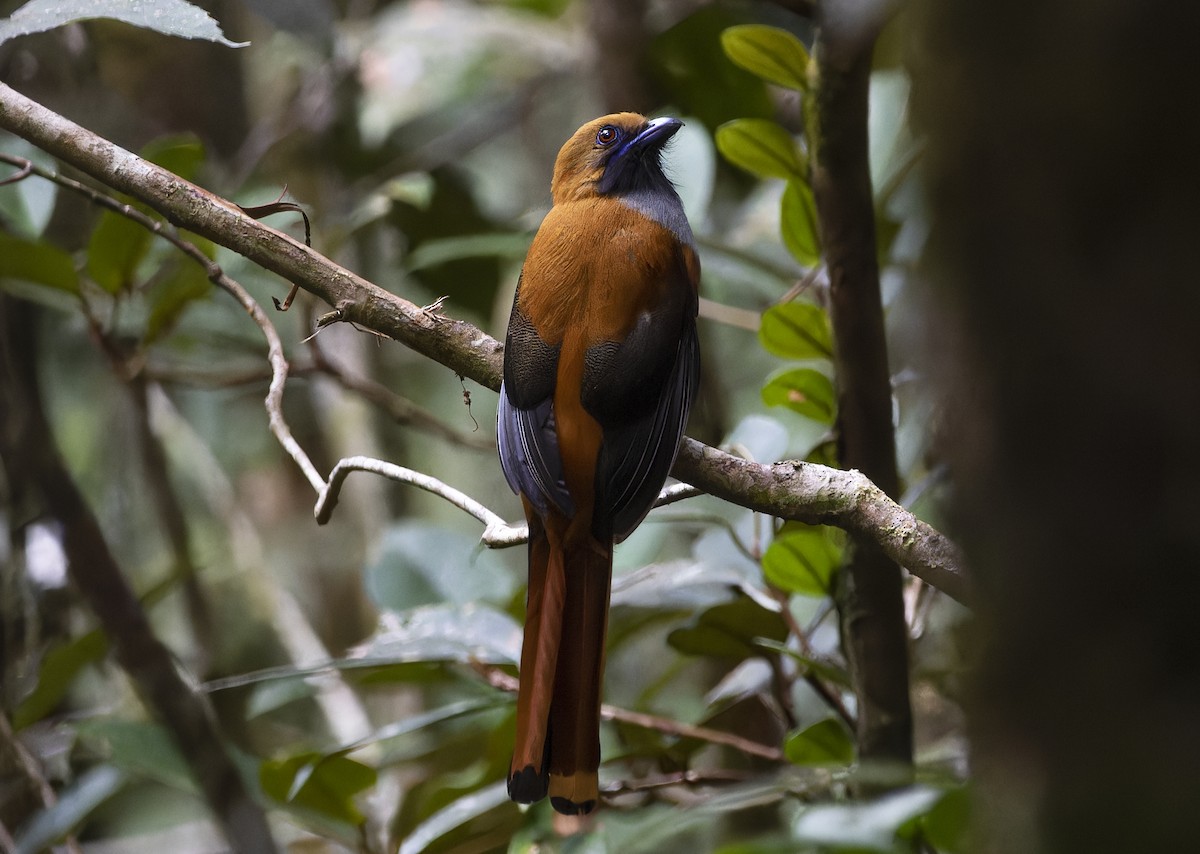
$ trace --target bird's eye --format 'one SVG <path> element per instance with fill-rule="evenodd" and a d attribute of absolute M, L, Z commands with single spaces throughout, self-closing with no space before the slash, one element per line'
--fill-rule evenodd
<path fill-rule="evenodd" d="M 596 139 L 596 146 L 605 148 L 610 146 L 617 141 L 619 134 L 616 128 L 610 125 L 606 125 L 597 132 Z"/>

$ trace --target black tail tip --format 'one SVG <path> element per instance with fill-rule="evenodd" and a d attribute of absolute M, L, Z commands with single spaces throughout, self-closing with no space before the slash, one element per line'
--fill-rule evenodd
<path fill-rule="evenodd" d="M 552 797 L 550 800 L 553 808 L 558 812 L 565 815 L 586 815 L 592 812 L 595 808 L 597 803 L 594 799 L 576 803 L 566 798 L 558 797 Z"/>
<path fill-rule="evenodd" d="M 519 771 L 510 774 L 507 785 L 508 792 L 510 799 L 518 803 L 530 804 L 541 800 L 546 796 L 548 789 L 548 776 L 545 772 L 540 773 L 531 765 L 527 765 Z"/>

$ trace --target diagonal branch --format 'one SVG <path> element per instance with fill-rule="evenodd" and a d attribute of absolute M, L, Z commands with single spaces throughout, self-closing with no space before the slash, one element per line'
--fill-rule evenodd
<path fill-rule="evenodd" d="M 347 320 L 391 337 L 456 372 L 494 390 L 500 388 L 502 344 L 468 322 L 438 316 L 359 277 L 287 235 L 249 217 L 235 205 L 144 160 L 68 120 L 0 83 L 0 127 L 15 133 L 105 185 L 135 197 L 161 213 L 175 225 L 201 235 L 240 254 L 329 303 L 334 309 L 328 322 Z M 887 498 L 862 475 L 809 464 L 781 463 L 766 467 L 739 459 L 686 438 L 672 474 L 700 489 L 734 503 L 783 518 L 818 521 L 854 531 L 875 542 L 916 575 L 962 602 L 968 594 L 964 562 L 955 544 Z M 320 491 L 325 482 L 317 475 L 313 486 Z"/>

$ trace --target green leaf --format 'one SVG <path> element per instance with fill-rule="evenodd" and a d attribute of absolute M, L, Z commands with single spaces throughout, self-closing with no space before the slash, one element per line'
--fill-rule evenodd
<path fill-rule="evenodd" d="M 519 626 L 509 615 L 488 606 L 474 603 L 455 606 L 446 604 L 419 607 L 400 614 L 394 624 L 373 636 L 368 643 L 355 652 L 361 662 L 480 662 L 496 664 L 514 664 L 519 660 L 521 631 Z"/>
<path fill-rule="evenodd" d="M 156 0 L 149 2 L 142 0 L 30 0 L 5 19 L 0 19 L 0 43 L 16 37 L 50 30 L 77 21 L 101 18 L 110 18 L 169 35 L 213 41 L 232 47 L 241 47 L 250 43 L 235 43 L 225 38 L 218 23 L 203 10 L 183 0 Z"/>
<path fill-rule="evenodd" d="M 847 766 L 854 760 L 854 745 L 850 734 L 842 723 L 834 718 L 827 718 L 799 731 L 790 734 L 785 740 L 784 751 L 786 758 L 794 764 L 809 766 Z"/>
<path fill-rule="evenodd" d="M 146 721 L 99 718 L 81 721 L 76 727 L 81 736 L 104 741 L 109 747 L 112 762 L 119 767 L 184 791 L 197 791 L 197 786 L 190 767 L 176 745 L 171 735 L 164 726 Z"/>
<path fill-rule="evenodd" d="M 701 613 L 691 624 L 670 633 L 668 643 L 683 653 L 743 659 L 760 653 L 756 639 L 761 638 L 782 642 L 787 636 L 787 627 L 779 613 L 767 609 L 748 597 L 741 596 L 732 602 L 717 605 Z"/>
<path fill-rule="evenodd" d="M 146 343 L 154 342 L 170 331 L 189 305 L 208 296 L 212 290 L 212 285 L 205 270 L 189 258 L 179 258 L 175 273 L 156 284 L 148 296 L 150 305 L 145 336 Z M 210 258 L 213 252 L 212 243 L 196 238 L 192 239 Z"/>
<path fill-rule="evenodd" d="M 19 730 L 42 719 L 57 707 L 81 670 L 86 666 L 101 660 L 108 650 L 107 637 L 98 629 L 87 633 L 67 643 L 52 649 L 44 656 L 38 671 L 38 680 L 35 689 L 21 701 L 13 716 L 13 727 Z"/>
<path fill-rule="evenodd" d="M 133 286 L 138 267 L 147 254 L 154 234 L 141 225 L 115 211 L 104 210 L 89 240 L 87 263 L 88 275 L 108 293 L 116 294 Z M 200 142 L 190 135 L 170 135 L 150 141 L 139 153 L 143 158 L 186 179 L 193 178 L 204 158 L 204 149 Z M 174 293 L 159 310 L 160 317 L 151 319 L 155 326 L 153 338 L 177 316 L 183 304 L 196 297 L 202 289 L 207 294 L 207 283 L 200 285 L 196 279 L 196 273 L 181 267 L 183 293 Z M 125 198 L 137 210 L 153 216 L 153 212 L 144 204 Z M 212 243 L 192 238 L 212 258 Z"/>
<path fill-rule="evenodd" d="M 454 702 L 419 714 L 407 715 L 398 720 L 380 727 L 369 735 L 337 751 L 341 755 L 360 749 L 364 746 L 401 739 L 411 734 L 447 721 L 496 709 L 501 706 L 515 702 L 511 695 L 498 691 L 481 699 L 470 699 Z M 380 762 L 386 762 L 390 750 L 384 749 L 381 753 Z"/>
<path fill-rule="evenodd" d="M 194 134 L 173 134 L 156 138 L 145 145 L 139 153 L 142 158 L 163 168 L 186 180 L 194 180 L 205 157 L 203 143 Z"/>
<path fill-rule="evenodd" d="M 9 278 L 21 280 L 75 294 L 79 293 L 78 275 L 72 257 L 59 248 L 40 241 L 36 242 L 0 233 L 0 278 Z"/>
<path fill-rule="evenodd" d="M 781 200 L 781 234 L 785 246 L 797 261 L 807 267 L 814 267 L 819 261 L 821 248 L 816 207 L 812 191 L 806 180 L 798 177 L 788 181 Z"/>
<path fill-rule="evenodd" d="M 764 575 L 768 582 L 788 592 L 802 595 L 821 597 L 830 595 L 832 576 L 841 563 L 841 548 L 833 539 L 828 528 L 824 526 L 805 526 L 798 527 L 776 537 L 763 555 L 762 563 Z"/>
<path fill-rule="evenodd" d="M 151 232 L 126 217 L 106 209 L 102 214 L 90 237 L 87 255 L 87 272 L 94 282 L 111 295 L 131 288 L 137 267 L 145 255 L 150 244 Z"/>
<path fill-rule="evenodd" d="M 832 382 L 821 372 L 808 368 L 784 369 L 772 375 L 762 389 L 762 400 L 769 406 L 783 406 L 821 423 L 830 425 L 834 424 L 836 412 L 836 398 Z"/>
<path fill-rule="evenodd" d="M 669 94 L 667 99 L 678 108 L 678 115 L 691 116 L 705 127 L 713 128 L 735 117 L 770 117 L 775 113 L 765 82 L 738 66 L 721 51 L 712 50 L 724 31 L 742 20 L 731 3 L 709 3 L 698 5 L 693 13 L 683 16 L 679 22 L 656 37 L 646 54 L 649 70 Z"/>
<path fill-rule="evenodd" d="M 929 812 L 920 819 L 919 824 L 923 839 L 941 852 L 960 852 L 968 850 L 968 838 L 970 814 L 970 798 L 966 787 L 959 787 L 948 791 Z"/>
<path fill-rule="evenodd" d="M 804 655 L 797 650 L 788 647 L 786 643 L 781 643 L 764 639 L 760 639 L 755 642 L 761 647 L 781 655 L 786 655 L 801 664 L 806 671 L 825 681 L 849 690 L 853 687 L 849 674 L 845 669 L 831 662 Z"/>
<path fill-rule="evenodd" d="M 759 331 L 759 340 L 765 350 L 777 356 L 790 359 L 831 358 L 833 353 L 829 320 L 825 310 L 811 303 L 795 301 L 771 307 L 762 316 Z"/>
<path fill-rule="evenodd" d="M 813 447 L 805 457 L 805 461 L 819 464 L 834 468 L 839 467 L 837 443 L 835 439 L 830 438 L 823 441 Z"/>
<path fill-rule="evenodd" d="M 385 532 L 376 557 L 366 569 L 366 590 L 377 605 L 386 610 L 404 612 L 421 605 L 448 602 L 464 605 L 475 602 L 507 603 L 515 590 L 512 575 L 504 569 L 502 556 L 490 550 L 479 553 L 477 538 L 429 524 L 408 521 L 397 523 Z"/>
<path fill-rule="evenodd" d="M 890 854 L 898 849 L 898 832 L 902 825 L 928 812 L 942 796 L 942 791 L 926 786 L 913 786 L 889 794 L 869 803 L 822 804 L 809 807 L 800 814 L 793 826 L 793 835 L 797 842 L 810 845 L 828 846 L 836 850 L 852 849 L 856 851 L 878 852 Z"/>
<path fill-rule="evenodd" d="M 362 824 L 363 816 L 354 803 L 352 796 L 376 784 L 377 775 L 374 769 L 347 757 L 338 755 L 326 756 L 316 753 L 305 753 L 278 760 L 265 761 L 260 768 L 260 783 L 264 792 L 278 802 L 314 811 L 324 816 L 355 825 Z"/>
<path fill-rule="evenodd" d="M 398 854 L 418 854 L 431 849 L 432 844 L 439 838 L 476 818 L 507 803 L 508 795 L 505 782 L 499 782 L 463 795 L 436 812 L 406 835 Z"/>
<path fill-rule="evenodd" d="M 722 155 L 733 164 L 757 176 L 791 179 L 804 177 L 805 168 L 795 141 L 787 131 L 771 120 L 743 118 L 727 122 L 716 129 L 715 142 Z"/>
<path fill-rule="evenodd" d="M 120 769 L 108 764 L 91 767 L 62 791 L 58 791 L 56 802 L 34 814 L 17 839 L 16 854 L 39 854 L 70 833 L 87 818 L 93 810 L 117 793 L 128 781 L 127 775 Z"/>
<path fill-rule="evenodd" d="M 808 87 L 807 70 L 809 59 L 808 53 L 802 42 L 793 34 L 780 28 L 752 24 L 730 27 L 721 34 L 721 44 L 727 56 L 737 65 L 767 81 L 800 91 L 806 91 Z"/>
<path fill-rule="evenodd" d="M 498 233 L 448 237 L 424 242 L 408 256 L 408 270 L 413 271 L 465 258 L 499 258 L 511 260 L 520 260 L 527 254 L 530 243 L 530 236 L 526 234 Z"/>

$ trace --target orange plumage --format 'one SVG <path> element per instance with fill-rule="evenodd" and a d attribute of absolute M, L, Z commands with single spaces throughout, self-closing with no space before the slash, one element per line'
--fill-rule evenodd
<path fill-rule="evenodd" d="M 680 126 L 679 121 L 620 112 L 583 125 L 560 150 L 552 183 L 553 206 L 539 229 L 524 264 L 509 324 L 498 424 L 501 463 L 510 486 L 521 495 L 529 526 L 529 590 L 517 714 L 517 736 L 508 789 L 514 801 L 533 802 L 549 794 L 555 810 L 570 814 L 591 812 L 598 800 L 599 719 L 613 547 L 636 527 L 652 504 L 672 465 L 697 385 L 700 359 L 695 329 L 699 264 L 680 200 L 660 167 L 661 148 Z"/>

